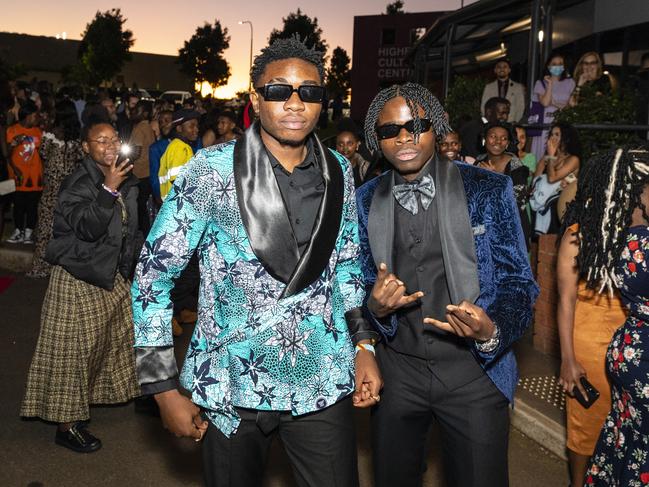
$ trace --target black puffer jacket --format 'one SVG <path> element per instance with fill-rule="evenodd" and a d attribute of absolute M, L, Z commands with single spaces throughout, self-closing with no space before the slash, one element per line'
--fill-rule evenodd
<path fill-rule="evenodd" d="M 127 213 L 127 225 L 124 234 L 122 222 L 122 207 L 115 197 L 102 188 L 104 177 L 94 161 L 87 156 L 62 183 L 54 213 L 53 234 L 46 250 L 45 258 L 49 263 L 60 266 L 75 277 L 88 283 L 112 291 L 117 270 L 125 278 L 130 278 L 134 263 L 134 239 L 137 228 L 137 211 L 138 179 L 131 174 L 121 186 L 120 191 Z"/>

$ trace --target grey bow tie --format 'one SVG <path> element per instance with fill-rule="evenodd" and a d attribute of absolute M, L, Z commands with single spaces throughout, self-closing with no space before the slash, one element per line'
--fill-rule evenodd
<path fill-rule="evenodd" d="M 422 206 L 426 211 L 434 199 L 435 193 L 435 187 L 433 179 L 430 175 L 426 175 L 419 181 L 408 183 L 394 185 L 392 191 L 395 198 L 402 207 L 414 215 L 418 214 L 417 193 L 421 194 L 420 195 Z"/>

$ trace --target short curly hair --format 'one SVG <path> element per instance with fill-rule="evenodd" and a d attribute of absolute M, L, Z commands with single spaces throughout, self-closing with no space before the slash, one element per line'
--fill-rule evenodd
<path fill-rule="evenodd" d="M 324 82 L 325 77 L 324 58 L 324 53 L 311 48 L 307 47 L 304 41 L 300 40 L 299 36 L 295 35 L 289 38 L 278 39 L 268 46 L 263 49 L 259 55 L 255 57 L 250 74 L 254 86 L 256 87 L 265 70 L 268 64 L 277 61 L 294 58 L 303 60 L 316 66 L 319 73 L 321 82 Z"/>

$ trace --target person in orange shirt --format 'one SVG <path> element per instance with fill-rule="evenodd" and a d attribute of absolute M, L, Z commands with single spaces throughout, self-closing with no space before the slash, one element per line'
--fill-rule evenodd
<path fill-rule="evenodd" d="M 10 147 L 11 155 L 9 162 L 9 175 L 15 179 L 16 191 L 14 195 L 14 216 L 15 230 L 7 241 L 9 243 L 33 243 L 33 230 L 36 226 L 38 202 L 43 189 L 43 168 L 38 149 L 41 143 L 42 133 L 38 125 L 38 110 L 36 105 L 32 100 L 27 100 L 20 106 L 18 123 L 11 125 L 7 130 L 7 142 Z"/>

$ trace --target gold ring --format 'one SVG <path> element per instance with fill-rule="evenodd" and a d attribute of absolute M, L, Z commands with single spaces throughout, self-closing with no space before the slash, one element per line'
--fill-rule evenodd
<path fill-rule="evenodd" d="M 376 401 L 376 402 L 380 402 L 381 397 L 379 396 L 381 395 L 375 395 L 377 396 L 371 395 L 370 394 L 370 398 Z"/>

